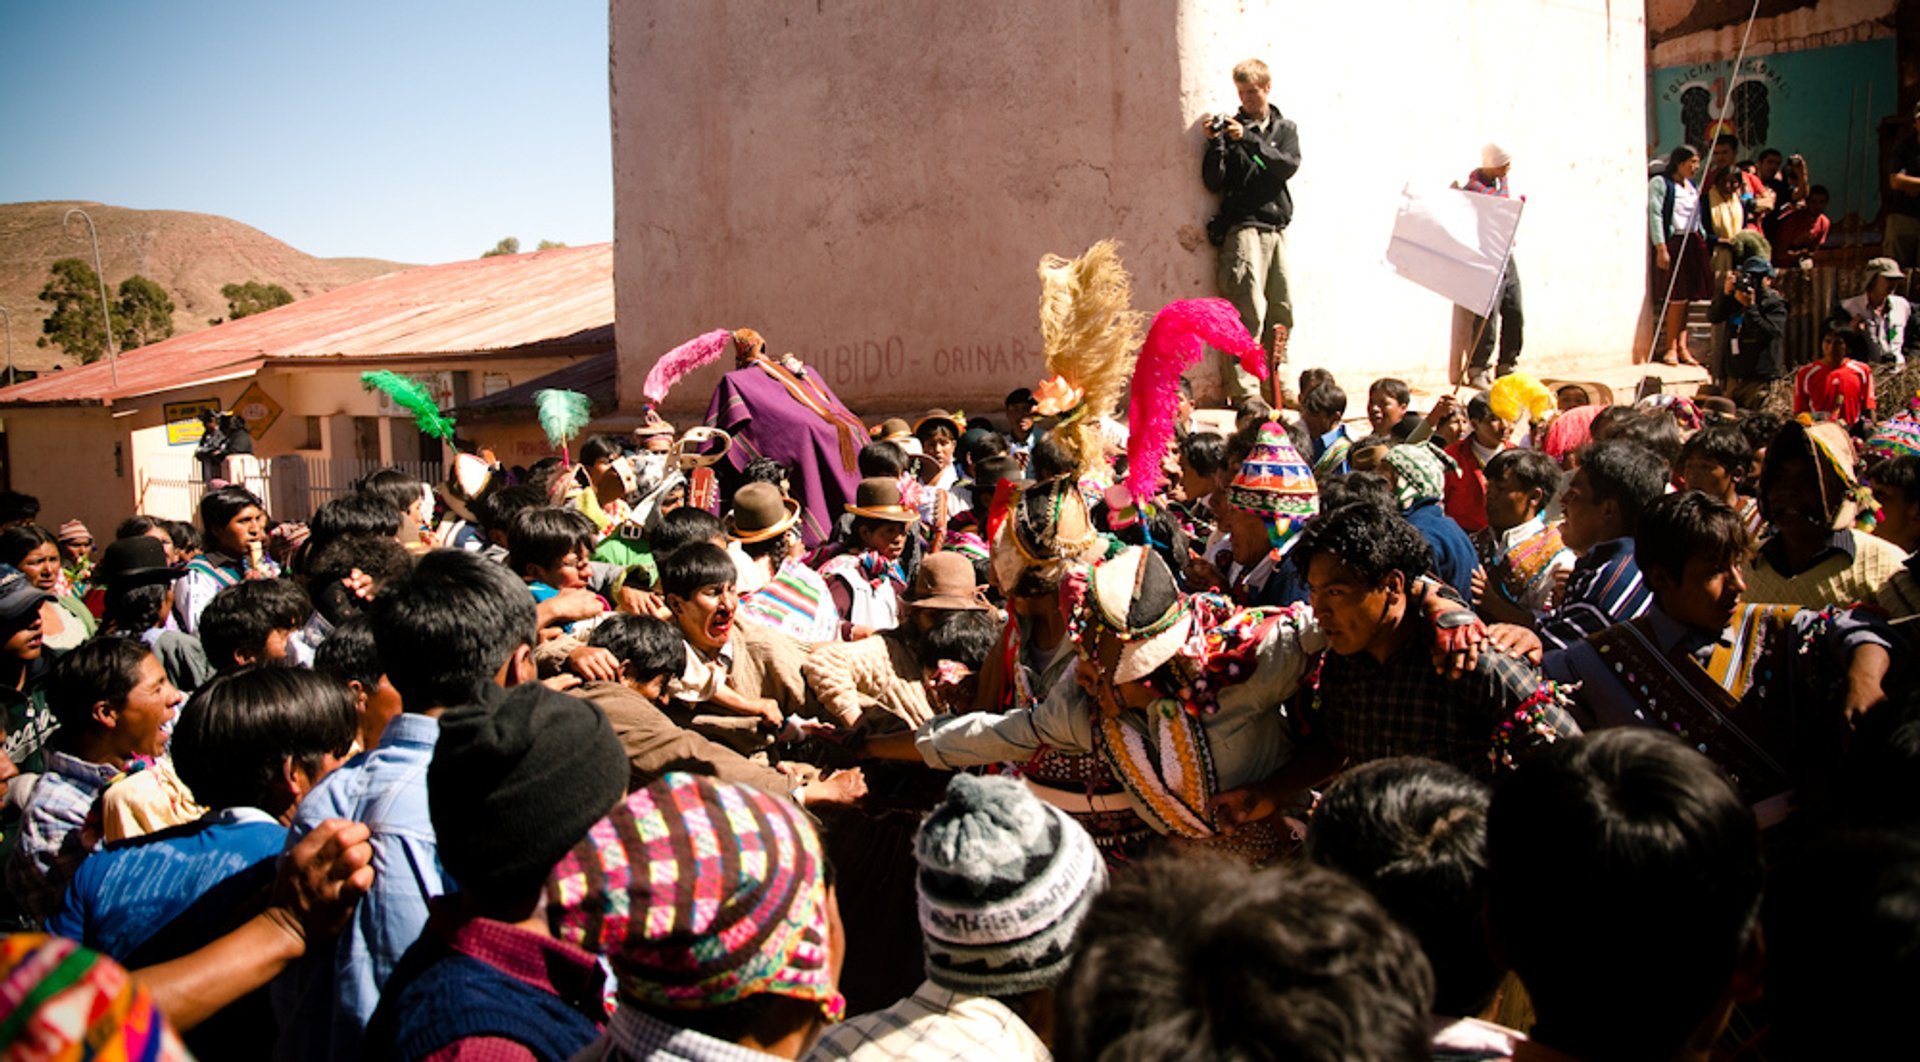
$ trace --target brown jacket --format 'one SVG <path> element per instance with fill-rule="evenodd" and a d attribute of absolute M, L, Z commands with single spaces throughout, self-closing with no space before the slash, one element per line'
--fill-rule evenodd
<path fill-rule="evenodd" d="M 587 684 L 571 692 L 599 707 L 606 714 L 627 753 L 631 766 L 630 791 L 650 783 L 670 766 L 692 760 L 712 767 L 717 779 L 748 785 L 776 795 L 789 796 L 797 784 L 781 771 L 746 758 L 735 751 L 677 725 L 650 701 L 622 683 L 595 682 Z"/>

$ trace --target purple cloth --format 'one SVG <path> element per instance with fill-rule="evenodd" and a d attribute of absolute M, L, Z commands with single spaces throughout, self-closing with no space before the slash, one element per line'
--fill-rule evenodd
<path fill-rule="evenodd" d="M 717 386 L 704 421 L 731 434 L 734 443 L 725 458 L 715 466 L 723 507 L 738 487 L 746 465 L 758 457 L 769 457 L 789 467 L 791 494 L 802 506 L 800 527 L 807 547 L 812 548 L 830 539 L 835 521 L 854 498 L 859 479 L 856 454 L 868 440 L 859 418 L 849 411 L 817 373 L 810 369 L 800 384 L 815 401 L 838 416 L 822 417 L 793 395 L 784 382 L 764 367 L 756 365 L 726 373 Z"/>

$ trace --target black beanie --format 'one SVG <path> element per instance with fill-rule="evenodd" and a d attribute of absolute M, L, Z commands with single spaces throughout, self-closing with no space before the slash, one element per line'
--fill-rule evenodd
<path fill-rule="evenodd" d="M 453 884 L 486 899 L 513 899 L 537 893 L 552 867 L 625 795 L 630 769 L 624 749 L 599 707 L 531 682 L 474 704 L 446 711 L 439 719 L 439 736 L 427 774 L 429 808 L 440 859 Z"/>

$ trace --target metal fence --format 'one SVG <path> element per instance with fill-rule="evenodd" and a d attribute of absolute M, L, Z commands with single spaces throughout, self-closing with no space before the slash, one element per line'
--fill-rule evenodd
<path fill-rule="evenodd" d="M 441 482 L 442 466 L 436 462 L 384 462 L 284 455 L 264 460 L 247 456 L 228 458 L 224 482 L 245 486 L 266 501 L 269 513 L 279 520 L 306 521 L 323 502 L 351 492 L 356 482 L 381 469 L 394 468 L 432 485 Z M 143 469 L 137 501 L 138 512 L 173 519 L 192 520 L 209 488 L 198 461 L 188 454 L 165 454 Z"/>

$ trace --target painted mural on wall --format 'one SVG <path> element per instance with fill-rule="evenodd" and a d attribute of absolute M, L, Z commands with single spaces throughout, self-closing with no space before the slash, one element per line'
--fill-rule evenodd
<path fill-rule="evenodd" d="M 1752 158 L 1767 146 L 1806 157 L 1813 182 L 1828 187 L 1833 201 L 1828 214 L 1837 221 L 1852 212 L 1869 221 L 1877 215 L 1879 198 L 1877 123 L 1897 105 L 1895 40 L 1886 39 L 1745 58 L 1738 75 L 1730 79 L 1731 60 L 1658 69 L 1650 75 L 1658 153 L 1663 155 L 1683 141 L 1705 148 L 1723 129 L 1741 137 L 1741 158 Z M 1717 120 L 1725 109 L 1724 126 Z"/>

